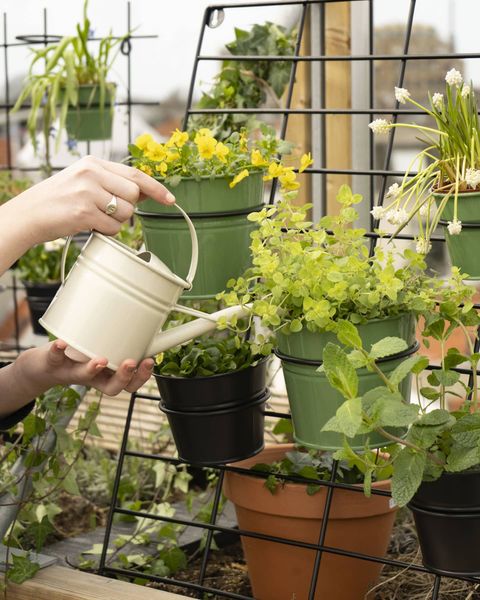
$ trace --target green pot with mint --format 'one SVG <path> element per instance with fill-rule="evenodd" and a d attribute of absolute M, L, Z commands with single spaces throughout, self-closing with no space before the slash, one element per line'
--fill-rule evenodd
<path fill-rule="evenodd" d="M 257 225 L 247 219 L 248 213 L 261 209 L 263 202 L 263 173 L 255 172 L 232 188 L 228 187 L 230 179 L 222 177 L 193 179 L 195 178 L 183 178 L 177 186 L 169 188 L 176 198 L 177 202 L 189 215 L 196 229 L 199 247 L 199 261 L 196 276 L 191 290 L 183 295 L 187 299 L 205 299 L 213 297 L 224 289 L 228 280 L 240 276 L 250 264 L 250 235 Z M 137 214 L 141 222 L 146 248 L 160 258 L 171 269 L 181 277 L 186 275 L 190 261 L 189 249 L 190 245 L 190 235 L 186 223 L 175 208 L 161 205 L 149 198 L 138 205 Z"/>
<path fill-rule="evenodd" d="M 449 198 L 442 212 L 440 224 L 442 225 L 452 266 L 458 267 L 464 273 L 469 276 L 464 279 L 473 280 L 480 280 L 480 263 L 476 255 L 477 249 L 480 244 L 480 192 L 458 193 L 457 210 L 457 218 L 462 224 L 461 233 L 452 236 L 448 231 L 448 223 L 454 221 L 454 194 Z M 440 194 L 433 194 L 438 206 L 444 197 Z"/>
<path fill-rule="evenodd" d="M 70 106 L 67 113 L 65 126 L 69 137 L 79 141 L 94 141 L 111 139 L 112 135 L 113 115 L 113 105 L 115 94 L 115 85 L 108 83 L 103 104 L 103 106 L 99 87 L 91 85 L 81 85 L 78 89 L 78 103 L 76 107 Z"/>
<path fill-rule="evenodd" d="M 338 433 L 322 430 L 322 428 L 344 402 L 343 396 L 331 386 L 325 374 L 318 370 L 322 363 L 323 350 L 328 342 L 338 343 L 336 336 L 330 332 L 314 332 L 304 330 L 289 335 L 277 334 L 277 343 L 276 354 L 281 359 L 294 431 L 295 442 L 305 447 L 332 451 L 342 447 L 342 436 Z M 386 337 L 399 337 L 405 340 L 408 346 L 407 350 L 378 361 L 381 369 L 388 376 L 406 358 L 417 351 L 418 347 L 415 338 L 415 317 L 410 312 L 384 319 L 375 319 L 357 327 L 365 349 L 369 351 L 373 344 Z M 383 384 L 378 375 L 365 369 L 359 369 L 357 373 L 359 378 L 359 395 L 364 395 L 367 391 Z M 405 401 L 410 402 L 411 380 L 408 376 L 399 387 Z M 376 434 L 369 436 L 368 446 L 372 448 L 385 446 L 385 437 Z M 357 450 L 364 448 L 367 441 L 365 436 L 359 435 L 351 440 L 351 447 Z M 392 433 L 398 436 L 405 434 L 402 429 L 392 429 Z"/>

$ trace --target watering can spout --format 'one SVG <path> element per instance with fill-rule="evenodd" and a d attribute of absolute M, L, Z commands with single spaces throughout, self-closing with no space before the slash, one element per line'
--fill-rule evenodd
<path fill-rule="evenodd" d="M 146 352 L 146 356 L 152 356 L 165 351 L 177 345 L 182 344 L 216 329 L 218 320 L 223 317 L 228 321 L 233 317 L 242 318 L 249 312 L 249 305 L 242 306 L 237 305 L 209 314 L 202 313 L 189 309 L 182 311 L 200 317 L 195 320 L 164 331 L 160 331 L 155 337 Z"/>

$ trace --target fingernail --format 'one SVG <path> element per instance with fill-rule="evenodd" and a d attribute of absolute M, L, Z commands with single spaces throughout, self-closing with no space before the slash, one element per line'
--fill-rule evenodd
<path fill-rule="evenodd" d="M 154 367 L 154 361 L 152 360 L 150 360 L 146 362 L 146 368 L 151 371 Z"/>
<path fill-rule="evenodd" d="M 172 193 L 168 192 L 166 196 L 166 200 L 167 202 L 172 204 L 176 202 L 176 198 L 175 197 Z"/>
<path fill-rule="evenodd" d="M 126 368 L 127 371 L 131 373 L 133 373 L 135 371 L 136 367 L 137 366 L 131 365 L 127 365 Z"/>
<path fill-rule="evenodd" d="M 104 369 L 107 366 L 105 365 L 100 363 L 95 366 L 95 369 L 99 371 L 100 370 Z"/>

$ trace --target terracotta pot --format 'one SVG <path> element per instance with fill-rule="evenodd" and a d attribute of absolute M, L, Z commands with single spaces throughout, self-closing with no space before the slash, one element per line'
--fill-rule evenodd
<path fill-rule="evenodd" d="M 324 508 L 327 488 L 323 487 L 316 495 L 308 496 L 304 485 L 288 483 L 272 495 L 264 486 L 264 479 L 227 471 L 224 488 L 224 493 L 235 505 L 239 529 L 310 543 L 318 543 Z M 283 544 L 241 536 L 254 596 L 256 600 L 308 600 L 316 551 Z M 379 496 L 365 497 L 362 493 L 335 489 L 333 496 L 325 542 L 326 546 L 383 557 L 387 550 L 396 511 L 389 507 L 389 497 Z M 383 565 L 325 552 L 322 557 L 314 600 L 362 600 L 377 579 Z M 249 468 L 258 463 L 270 463 L 281 459 L 286 452 L 293 449 L 293 445 L 282 444 L 269 447 L 255 457 L 235 464 L 235 466 Z M 375 488 L 389 490 L 390 481 L 373 483 Z"/>

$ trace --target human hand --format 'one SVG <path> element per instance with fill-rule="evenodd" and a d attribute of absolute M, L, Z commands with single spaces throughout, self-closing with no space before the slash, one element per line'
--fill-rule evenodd
<path fill-rule="evenodd" d="M 151 377 L 154 364 L 153 359 L 149 358 L 142 361 L 138 366 L 134 360 L 128 359 L 121 364 L 118 370 L 114 372 L 107 368 L 108 359 L 104 358 L 96 358 L 84 363 L 75 362 L 65 355 L 66 343 L 60 340 L 56 340 L 47 345 L 25 351 L 17 360 L 15 364 L 21 372 L 19 378 L 24 384 L 33 387 L 27 395 L 31 398 L 39 395 L 54 385 L 68 385 L 75 384 L 93 387 L 107 395 L 114 396 L 123 390 L 134 393 Z"/>
<path fill-rule="evenodd" d="M 93 157 L 86 156 L 65 169 L 27 190 L 8 203 L 9 210 L 18 209 L 18 214 L 26 233 L 30 233 L 30 245 L 35 244 L 93 229 L 107 235 L 115 235 L 119 230 L 122 222 L 127 221 L 133 214 L 135 205 L 144 195 L 167 205 L 175 202 L 174 196 L 159 182 L 135 168 Z M 106 214 L 105 210 L 113 195 L 117 197 L 117 211 L 112 215 Z"/>

